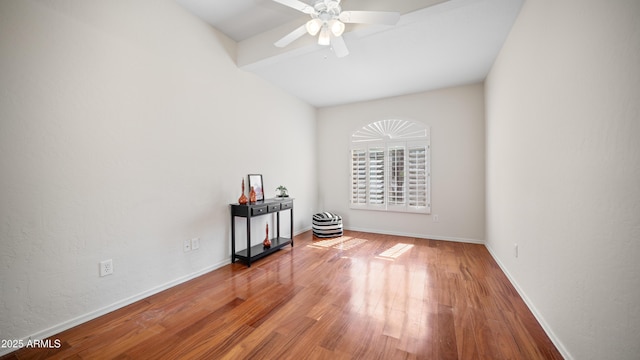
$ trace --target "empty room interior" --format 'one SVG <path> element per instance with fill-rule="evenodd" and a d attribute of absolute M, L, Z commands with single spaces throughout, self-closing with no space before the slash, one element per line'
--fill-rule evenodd
<path fill-rule="evenodd" d="M 636 0 L 404 0 L 400 1 L 330 0 L 115 0 L 2 0 L 0 10 L 0 357 L 8 359 L 41 358 L 395 358 L 399 359 L 492 358 L 639 359 L 640 344 L 640 2 Z M 326 238 L 314 236 L 314 214 L 338 216 L 342 233 Z M 237 255 L 256 247 L 264 250 L 263 255 Z"/>

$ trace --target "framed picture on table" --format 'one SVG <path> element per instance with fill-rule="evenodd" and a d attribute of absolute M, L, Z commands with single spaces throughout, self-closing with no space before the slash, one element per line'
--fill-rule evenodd
<path fill-rule="evenodd" d="M 260 201 L 264 200 L 264 192 L 263 179 L 261 174 L 248 174 L 249 191 L 252 187 L 253 188 L 256 194 L 256 201 Z"/>

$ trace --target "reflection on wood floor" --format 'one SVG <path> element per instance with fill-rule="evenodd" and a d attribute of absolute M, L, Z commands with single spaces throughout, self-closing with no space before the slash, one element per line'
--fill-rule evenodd
<path fill-rule="evenodd" d="M 295 238 L 295 248 L 288 247 L 247 267 L 239 263 L 229 265 L 52 337 L 62 342 L 61 349 L 43 350 L 24 349 L 5 357 L 9 359 L 62 358 L 103 359 L 461 359 L 561 359 L 561 356 L 483 245 L 469 244 L 345 231 L 345 236 L 334 239 L 317 239 L 307 232 Z"/>

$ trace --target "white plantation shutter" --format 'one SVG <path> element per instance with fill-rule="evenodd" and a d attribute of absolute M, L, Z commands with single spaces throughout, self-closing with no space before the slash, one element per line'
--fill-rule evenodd
<path fill-rule="evenodd" d="M 385 202 L 385 171 L 384 148 L 373 148 L 369 150 L 369 179 L 368 183 L 369 191 L 369 204 L 376 205 L 383 205 Z"/>
<path fill-rule="evenodd" d="M 428 146 L 424 145 L 419 146 L 410 146 L 408 150 L 408 184 L 407 186 L 408 206 L 413 207 L 420 208 L 429 206 L 428 191 L 427 192 L 430 173 L 429 175 L 427 163 Z"/>
<path fill-rule="evenodd" d="M 367 152 L 365 149 L 354 149 L 352 152 L 352 173 L 351 200 L 351 204 L 358 205 L 366 205 L 367 180 L 367 162 L 366 158 Z"/>
<path fill-rule="evenodd" d="M 389 169 L 390 167 L 388 182 L 389 204 L 392 205 L 401 205 L 405 203 L 405 151 L 404 146 L 394 146 L 389 148 L 388 147 Z"/>
<path fill-rule="evenodd" d="M 351 207 L 355 209 L 363 209 L 408 212 L 430 213 L 430 175 L 429 156 L 430 148 L 429 129 L 423 125 L 413 122 L 402 120 L 382 120 L 365 126 L 352 134 L 351 167 Z"/>

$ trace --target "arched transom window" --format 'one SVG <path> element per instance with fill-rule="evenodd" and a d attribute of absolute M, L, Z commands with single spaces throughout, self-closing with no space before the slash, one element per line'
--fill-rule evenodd
<path fill-rule="evenodd" d="M 351 138 L 351 208 L 358 209 L 426 213 L 430 213 L 430 135 L 428 127 L 416 122 L 398 119 L 386 119 L 371 123 L 353 132 Z"/>

